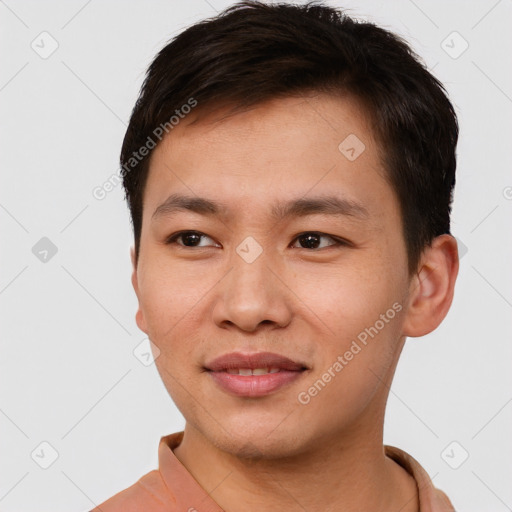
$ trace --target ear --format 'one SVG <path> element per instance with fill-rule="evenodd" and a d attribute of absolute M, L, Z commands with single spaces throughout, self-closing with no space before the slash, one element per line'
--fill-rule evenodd
<path fill-rule="evenodd" d="M 411 337 L 418 337 L 429 333 L 436 329 L 445 317 L 452 303 L 455 283 L 459 267 L 459 262 L 457 242 L 453 236 L 445 234 L 435 238 L 430 246 L 424 250 L 417 272 L 411 280 L 409 291 L 408 307 L 406 313 L 403 329 L 403 335 Z"/>
<path fill-rule="evenodd" d="M 132 273 L 131 280 L 133 288 L 137 297 L 138 303 L 138 307 L 135 318 L 137 325 L 143 332 L 147 334 L 147 329 L 145 321 L 143 312 L 141 306 L 141 300 L 139 288 L 138 277 L 138 262 L 136 256 L 134 247 L 131 247 L 130 251 L 130 255 L 132 264 Z"/>

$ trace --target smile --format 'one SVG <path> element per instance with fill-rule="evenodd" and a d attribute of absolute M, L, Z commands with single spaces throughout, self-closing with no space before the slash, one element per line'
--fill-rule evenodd
<path fill-rule="evenodd" d="M 216 385 L 223 391 L 235 396 L 251 398 L 262 397 L 273 393 L 300 378 L 308 368 L 303 364 L 282 355 L 264 352 L 250 354 L 234 353 L 226 354 L 215 359 L 206 365 L 205 368 Z"/>

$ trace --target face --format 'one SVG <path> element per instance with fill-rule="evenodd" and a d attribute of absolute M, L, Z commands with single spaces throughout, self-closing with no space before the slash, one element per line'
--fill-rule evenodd
<path fill-rule="evenodd" d="M 403 341 L 402 329 L 409 282 L 406 251 L 398 202 L 383 173 L 377 147 L 363 113 L 353 100 L 321 95 L 274 100 L 222 119 L 221 114 L 185 118 L 153 152 L 144 198 L 140 255 L 132 278 L 139 302 L 136 322 L 160 351 L 155 363 L 166 387 L 187 422 L 215 446 L 231 454 L 282 457 L 305 452 L 313 441 L 336 439 L 381 423 L 388 388 Z"/>

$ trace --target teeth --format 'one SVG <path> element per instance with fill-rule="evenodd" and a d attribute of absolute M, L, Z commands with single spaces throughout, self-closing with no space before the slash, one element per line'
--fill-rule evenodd
<path fill-rule="evenodd" d="M 246 376 L 257 375 L 263 375 L 275 373 L 279 372 L 281 370 L 278 368 L 257 368 L 255 369 L 241 368 L 239 369 L 227 369 L 226 372 L 230 374 Z"/>

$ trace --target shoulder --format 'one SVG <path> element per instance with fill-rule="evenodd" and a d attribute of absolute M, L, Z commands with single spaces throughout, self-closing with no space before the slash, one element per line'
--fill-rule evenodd
<path fill-rule="evenodd" d="M 398 448 L 390 446 L 385 446 L 385 454 L 405 469 L 416 481 L 420 506 L 420 511 L 429 512 L 455 512 L 453 505 L 445 493 L 439 489 L 435 488 L 429 476 L 425 470 L 416 459 L 404 451 Z"/>
<path fill-rule="evenodd" d="M 175 512 L 176 499 L 166 486 L 159 471 L 153 470 L 142 477 L 135 483 L 126 489 L 116 494 L 89 512 Z"/>

